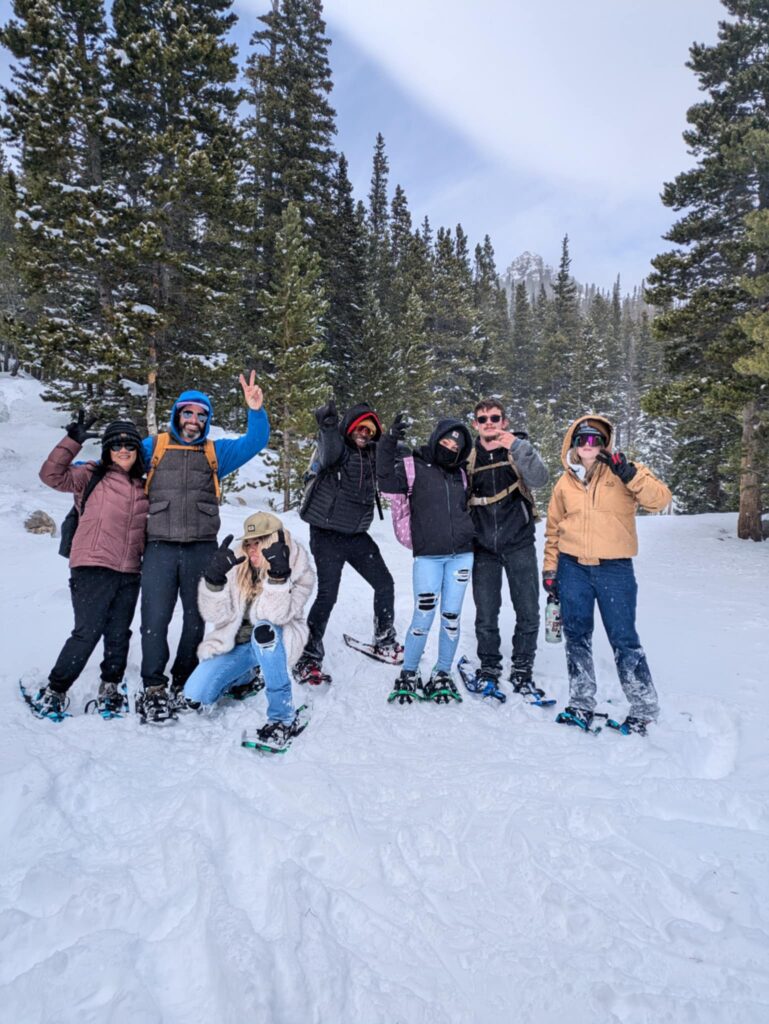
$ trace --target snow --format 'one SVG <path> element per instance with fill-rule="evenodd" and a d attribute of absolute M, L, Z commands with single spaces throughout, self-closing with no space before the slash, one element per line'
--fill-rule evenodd
<path fill-rule="evenodd" d="M 552 723 L 555 714 L 514 701 L 494 707 L 466 698 L 462 706 L 390 706 L 385 701 L 395 673 L 341 646 L 341 631 L 370 635 L 371 592 L 348 568 L 327 635 L 327 667 L 336 680 L 325 693 L 295 693 L 315 700 L 311 725 L 283 758 L 265 759 L 239 748 L 240 732 L 264 717 L 263 698 L 184 719 L 168 730 L 143 727 L 132 717 L 109 723 L 79 713 L 99 682 L 96 656 L 72 690 L 74 717 L 59 726 L 33 719 L 17 696 L 17 679 L 35 668 L 46 674 L 71 626 L 66 562 L 56 555 L 57 540 L 25 533 L 21 522 L 38 507 L 62 521 L 71 499 L 42 487 L 36 474 L 68 418 L 40 401 L 35 381 L 0 376 L 0 442 L 6 471 L 0 489 L 4 648 L 1 763 L 4 798 L 0 820 L 0 984 L 4 1020 L 25 1022 L 168 1024 L 251 1021 L 351 1024 L 642 1024 L 758 1024 L 769 1019 L 769 817 L 766 798 L 769 545 L 736 541 L 734 515 L 639 518 L 639 628 L 661 696 L 663 716 L 648 738 L 583 735 Z M 396 579 L 396 617 L 401 634 L 410 617 L 410 553 L 396 544 L 387 521 L 372 528 Z M 566 696 L 563 647 L 541 643 L 536 676 L 562 705 Z M 595 646 L 601 691 L 617 716 L 625 711 L 608 647 L 599 628 Z M 474 657 L 472 602 L 464 611 L 461 651 Z M 224 505 L 222 533 L 237 532 L 246 508 Z M 138 685 L 138 616 L 129 664 L 129 690 Z M 256 459 L 243 478 L 259 486 L 263 463 Z M 285 522 L 304 541 L 308 529 L 291 513 Z M 512 622 L 505 602 L 504 634 Z"/>

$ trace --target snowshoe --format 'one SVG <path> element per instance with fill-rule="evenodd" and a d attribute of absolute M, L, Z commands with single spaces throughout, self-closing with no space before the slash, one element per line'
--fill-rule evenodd
<path fill-rule="evenodd" d="M 534 685 L 530 669 L 517 669 L 513 667 L 510 676 L 510 682 L 515 693 L 525 698 L 528 704 L 540 707 L 554 706 L 557 702 L 554 698 L 547 698 L 544 690 Z"/>
<path fill-rule="evenodd" d="M 430 678 L 423 688 L 424 700 L 430 700 L 436 703 L 448 704 L 452 700 L 462 703 L 462 697 L 459 693 L 455 684 L 449 673 L 444 671 L 437 671 L 432 674 Z"/>
<path fill-rule="evenodd" d="M 22 697 L 35 717 L 58 723 L 71 716 L 67 710 L 69 706 L 69 699 L 67 695 L 54 690 L 49 684 L 38 690 L 34 696 L 27 692 L 24 684 L 20 682 L 19 684 Z"/>
<path fill-rule="evenodd" d="M 293 721 L 288 724 L 276 721 L 268 721 L 250 737 L 245 730 L 242 735 L 241 746 L 248 749 L 252 749 L 265 754 L 277 754 L 286 752 L 290 748 L 292 740 L 303 732 L 309 723 L 310 715 L 310 708 L 306 704 L 297 709 Z"/>
<path fill-rule="evenodd" d="M 265 684 L 259 667 L 255 667 L 250 680 L 241 684 L 231 686 L 224 696 L 233 700 L 241 702 L 256 695 L 264 688 Z"/>
<path fill-rule="evenodd" d="M 375 660 L 390 665 L 399 665 L 403 663 L 404 647 L 393 639 L 377 641 L 371 644 L 360 641 L 347 634 L 343 634 L 344 643 L 350 648 Z"/>
<path fill-rule="evenodd" d="M 176 712 L 172 705 L 165 687 L 159 686 L 145 687 L 137 693 L 135 700 L 135 709 L 140 718 L 141 724 L 150 724 L 163 726 L 174 724 L 177 720 Z"/>
<path fill-rule="evenodd" d="M 419 692 L 423 686 L 420 678 L 415 671 L 402 670 L 391 692 L 388 696 L 388 702 L 393 704 L 396 700 L 401 704 L 410 704 L 417 700 L 421 699 Z"/>
<path fill-rule="evenodd" d="M 499 689 L 497 677 L 489 673 L 485 673 L 481 670 L 473 670 L 471 664 L 467 658 L 463 656 L 458 662 L 457 667 L 461 678 L 467 690 L 473 694 L 485 698 L 492 698 L 497 700 L 500 704 L 506 702 L 507 696 Z"/>
<path fill-rule="evenodd" d="M 624 735 L 636 734 L 642 736 L 647 736 L 647 726 L 653 723 L 649 720 L 633 716 L 627 716 L 623 723 L 618 723 L 616 720 L 608 718 L 606 722 L 607 727 L 619 732 Z"/>
<path fill-rule="evenodd" d="M 86 714 L 96 713 L 106 720 L 122 717 L 129 712 L 127 688 L 124 682 L 118 683 L 101 681 L 97 698 L 89 701 L 85 704 L 84 710 Z"/>
<path fill-rule="evenodd" d="M 306 655 L 302 655 L 293 667 L 292 674 L 296 682 L 300 684 L 307 684 L 317 686 L 325 683 L 329 685 L 332 681 L 331 676 L 322 672 L 320 663 L 313 658 Z"/>
<path fill-rule="evenodd" d="M 596 735 L 601 732 L 601 726 L 593 727 L 592 724 L 594 716 L 592 712 L 582 710 L 568 705 L 564 710 L 557 715 L 555 721 L 560 724 L 575 726 L 586 732 Z"/>

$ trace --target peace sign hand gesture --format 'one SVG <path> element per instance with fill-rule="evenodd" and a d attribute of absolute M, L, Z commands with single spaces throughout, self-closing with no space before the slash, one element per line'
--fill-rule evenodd
<path fill-rule="evenodd" d="M 229 570 L 245 561 L 246 555 L 237 558 L 229 546 L 233 539 L 233 534 L 226 536 L 219 547 L 213 554 L 204 572 L 205 579 L 213 587 L 221 587 L 225 585 Z"/>
<path fill-rule="evenodd" d="M 85 419 L 86 414 L 84 409 L 80 408 L 77 420 L 70 423 L 66 428 L 66 432 L 70 438 L 80 445 L 84 444 L 86 440 L 97 438 L 100 436 L 98 432 L 92 432 L 90 429 L 98 419 L 97 415 L 92 415 Z"/>
<path fill-rule="evenodd" d="M 263 394 L 262 390 L 255 382 L 255 371 L 251 370 L 250 379 L 247 383 L 245 376 L 241 373 L 239 379 L 240 384 L 243 391 L 245 402 L 250 409 L 257 411 L 261 409 L 263 404 Z"/>

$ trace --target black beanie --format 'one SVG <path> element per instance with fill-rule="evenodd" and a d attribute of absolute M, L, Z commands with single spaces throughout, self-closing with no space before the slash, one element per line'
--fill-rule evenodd
<path fill-rule="evenodd" d="M 135 424 L 131 421 L 124 421 L 116 420 L 107 425 L 102 436 L 102 461 L 106 466 L 111 460 L 110 445 L 115 442 L 122 441 L 135 445 L 138 453 L 137 463 L 143 473 L 143 461 L 142 438 Z"/>

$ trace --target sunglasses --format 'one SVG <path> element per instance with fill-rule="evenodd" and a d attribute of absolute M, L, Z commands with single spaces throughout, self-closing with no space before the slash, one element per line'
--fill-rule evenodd
<path fill-rule="evenodd" d="M 127 441 L 125 442 L 117 441 L 111 443 L 109 446 L 109 450 L 116 453 L 122 450 L 131 451 L 136 451 L 138 447 L 134 442 Z"/>
<path fill-rule="evenodd" d="M 363 434 L 367 436 L 374 436 L 375 431 L 366 425 L 361 425 L 354 428 L 353 432 Z"/>
<path fill-rule="evenodd" d="M 499 414 L 491 414 L 489 415 L 476 415 L 476 421 L 480 424 L 485 424 L 486 422 L 490 422 L 495 424 L 501 422 L 503 417 Z"/>
<path fill-rule="evenodd" d="M 180 412 L 181 417 L 187 419 L 195 418 L 202 422 L 206 421 L 208 417 L 207 413 L 198 411 L 193 409 L 182 409 Z"/>
<path fill-rule="evenodd" d="M 578 435 L 574 438 L 573 445 L 575 447 L 579 447 L 583 446 L 588 447 L 603 447 L 606 443 L 605 438 L 601 435 L 597 433 L 583 433 Z"/>

